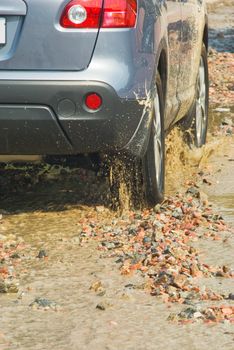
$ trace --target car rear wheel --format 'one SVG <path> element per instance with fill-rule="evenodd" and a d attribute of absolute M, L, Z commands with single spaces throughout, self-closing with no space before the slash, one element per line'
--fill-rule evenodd
<path fill-rule="evenodd" d="M 165 162 L 165 148 L 164 125 L 164 108 L 162 86 L 160 76 L 158 73 L 156 79 L 155 95 L 153 101 L 153 114 L 152 121 L 150 138 L 146 154 L 144 160 L 144 170 L 145 194 L 146 200 L 148 204 L 154 205 L 159 202 L 163 199 L 164 192 Z"/>
<path fill-rule="evenodd" d="M 208 110 L 209 88 L 208 69 L 207 58 L 207 54 L 205 45 L 203 44 L 198 73 L 197 82 L 195 103 L 190 117 L 186 127 L 188 131 L 187 135 L 188 143 L 193 146 L 202 147 L 206 142 L 207 131 L 208 125 Z"/>
<path fill-rule="evenodd" d="M 163 199 L 164 189 L 165 146 L 164 129 L 164 107 L 162 86 L 159 73 L 157 73 L 155 86 L 153 87 L 152 110 L 152 118 L 149 141 L 146 153 L 143 158 L 143 159 L 131 158 L 125 155 L 119 155 L 110 161 L 110 190 L 114 207 L 126 208 L 127 209 L 133 207 L 141 207 L 143 203 L 152 206 L 159 202 Z"/>

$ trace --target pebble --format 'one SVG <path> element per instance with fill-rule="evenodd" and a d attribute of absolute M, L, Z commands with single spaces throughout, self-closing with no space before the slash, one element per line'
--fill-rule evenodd
<path fill-rule="evenodd" d="M 106 290 L 101 281 L 95 281 L 90 287 L 89 289 L 97 293 L 98 296 L 104 296 L 106 294 Z"/>
<path fill-rule="evenodd" d="M 180 289 L 182 289 L 186 283 L 187 281 L 187 277 L 184 275 L 178 275 L 174 277 L 172 283 L 172 285 Z"/>
<path fill-rule="evenodd" d="M 20 255 L 17 253 L 13 253 L 10 257 L 10 258 L 15 259 L 20 259 Z"/>
<path fill-rule="evenodd" d="M 29 306 L 33 308 L 34 309 L 42 309 L 46 310 L 51 309 L 55 311 L 59 311 L 57 310 L 61 309 L 60 305 L 55 302 L 45 298 L 41 298 L 39 297 L 35 299 Z"/>
<path fill-rule="evenodd" d="M 156 213 L 160 213 L 161 211 L 161 206 L 162 205 L 158 204 L 154 207 L 154 212 Z"/>
<path fill-rule="evenodd" d="M 225 117 L 222 121 L 222 125 L 226 125 L 233 126 L 233 120 L 231 118 Z"/>
<path fill-rule="evenodd" d="M 228 296 L 229 301 L 230 300 L 234 300 L 234 293 L 230 293 Z"/>
<path fill-rule="evenodd" d="M 103 213 L 105 211 L 105 207 L 103 206 L 96 206 L 96 211 L 99 213 Z"/>
<path fill-rule="evenodd" d="M 41 250 L 40 250 L 37 256 L 37 258 L 42 259 L 48 257 L 47 252 L 43 249 Z"/>
<path fill-rule="evenodd" d="M 17 285 L 16 284 L 11 282 L 12 283 L 9 283 L 5 281 L 1 280 L 0 283 L 0 293 L 18 293 L 19 290 Z"/>
<path fill-rule="evenodd" d="M 200 198 L 200 190 L 199 192 L 198 188 L 194 187 L 191 187 L 187 189 L 186 193 L 189 194 L 190 194 L 196 198 Z"/>
<path fill-rule="evenodd" d="M 96 309 L 103 311 L 104 311 L 109 307 L 112 305 L 110 304 L 109 303 L 104 301 L 105 302 L 101 302 L 96 305 Z"/>

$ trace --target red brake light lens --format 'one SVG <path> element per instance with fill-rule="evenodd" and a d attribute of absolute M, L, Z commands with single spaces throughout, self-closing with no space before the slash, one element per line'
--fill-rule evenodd
<path fill-rule="evenodd" d="M 73 0 L 68 3 L 65 8 L 62 14 L 60 21 L 61 26 L 67 28 L 99 28 L 102 10 L 102 4 L 103 0 Z"/>
<path fill-rule="evenodd" d="M 91 93 L 87 95 L 85 99 L 85 104 L 87 108 L 91 110 L 96 111 L 102 106 L 102 100 L 101 96 L 96 93 Z"/>
<path fill-rule="evenodd" d="M 134 27 L 136 23 L 137 11 L 137 0 L 104 0 L 104 11 L 102 23 L 102 27 L 105 28 L 127 28 Z"/>
<path fill-rule="evenodd" d="M 66 6 L 62 14 L 60 21 L 60 25 L 65 28 L 99 28 L 100 26 L 103 28 L 130 28 L 135 27 L 137 15 L 137 0 L 71 0 Z M 102 23 L 100 22 L 102 17 Z"/>

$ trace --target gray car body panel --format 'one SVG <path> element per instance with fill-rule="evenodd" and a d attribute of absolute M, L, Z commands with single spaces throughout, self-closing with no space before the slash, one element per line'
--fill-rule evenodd
<path fill-rule="evenodd" d="M 25 16 L 27 12 L 27 8 L 26 3 L 22 0 L 1 0 L 0 7 L 1 11 L 1 15 L 20 15 Z"/>
<path fill-rule="evenodd" d="M 8 35 L 9 41 L 14 41 L 14 55 L 12 55 L 5 60 L 1 59 L 2 54 L 0 49 L 0 69 L 13 70 L 81 70 L 87 68 L 90 62 L 97 37 L 99 29 L 86 30 L 72 29 L 65 29 L 61 27 L 59 23 L 61 15 L 67 0 L 55 0 L 51 1 L 45 0 L 25 0 L 27 7 L 27 13 L 22 15 L 19 20 L 23 20 L 23 24 L 20 35 L 11 35 L 8 25 Z M 9 21 L 11 16 L 11 6 L 9 6 L 9 15 L 4 5 L 3 10 L 0 2 L 0 13 L 7 15 L 7 21 Z M 12 9 L 17 3 L 19 7 L 23 0 L 13 0 Z"/>
<path fill-rule="evenodd" d="M 59 0 L 52 1 L 40 0 L 24 0 L 27 4 L 27 12 L 17 18 L 16 13 L 8 15 L 0 2 L 0 16 L 6 16 L 15 21 L 15 27 L 11 26 L 11 47 L 0 47 L 0 89 L 9 89 L 7 105 L 20 104 L 20 100 L 14 100 L 14 95 L 9 92 L 17 86 L 20 92 L 20 83 L 29 82 L 42 99 L 36 103 L 50 108 L 61 128 L 61 132 L 68 136 L 61 122 L 61 118 L 54 105 L 49 105 L 47 100 L 38 91 L 49 84 L 55 85 L 59 82 L 54 90 L 50 90 L 50 99 L 58 103 L 62 100 L 68 98 L 76 105 L 80 103 L 75 99 L 73 89 L 70 96 L 66 91 L 66 86 L 86 83 L 86 85 L 97 86 L 102 83 L 111 88 L 120 105 L 128 101 L 135 101 L 136 110 L 135 117 L 138 123 L 131 123 L 131 129 L 124 140 L 126 148 L 133 153 L 136 147 L 131 147 L 131 143 L 141 145 L 138 154 L 144 149 L 147 138 L 147 130 L 150 126 L 150 110 L 144 113 L 142 108 L 137 108 L 150 98 L 159 59 L 164 51 L 166 78 L 164 84 L 167 88 L 166 100 L 165 125 L 165 130 L 174 122 L 186 115 L 194 99 L 197 73 L 206 18 L 204 2 L 200 0 L 167 1 L 163 0 L 138 0 L 138 15 L 136 27 L 131 29 L 70 30 L 61 29 L 58 23 L 63 7 L 69 1 Z M 95 147 L 95 143 L 86 149 L 77 141 L 71 152 L 76 153 L 88 151 L 105 151 L 124 148 L 123 142 L 118 144 L 115 137 L 114 147 L 108 141 L 106 147 Z M 33 4 L 39 12 L 41 22 L 32 22 L 35 14 L 29 4 Z M 71 118 L 73 128 L 79 128 L 79 120 L 83 118 L 81 114 Z M 21 102 L 23 106 L 32 105 L 33 99 L 27 98 L 26 89 L 25 94 L 22 98 Z M 40 28 L 45 19 L 45 7 L 51 21 Z M 87 117 L 86 129 L 89 133 L 89 119 L 95 119 L 95 114 Z M 105 128 L 101 131 L 97 128 L 97 137 L 105 137 Z M 6 104 L 6 97 L 0 96 L 0 104 Z M 13 0 L 20 5 L 25 3 L 21 0 Z M 197 11 L 193 13 L 189 12 L 189 8 Z M 25 140 L 25 153 L 27 148 L 27 140 Z M 117 118 L 113 125 L 121 121 Z M 102 114 L 105 120 L 105 107 Z M 1 126 L 1 108 L 0 110 L 0 128 Z M 38 146 L 37 154 L 41 154 Z M 32 38 L 38 39 L 33 43 Z M 107 133 L 111 130 L 108 126 Z M 16 154 L 18 149 L 13 149 Z"/>

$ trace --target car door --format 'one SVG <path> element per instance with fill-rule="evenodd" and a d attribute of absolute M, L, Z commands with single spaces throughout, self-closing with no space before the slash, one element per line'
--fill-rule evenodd
<path fill-rule="evenodd" d="M 181 41 L 182 21 L 181 4 L 180 0 L 165 0 L 166 10 L 167 25 L 168 47 L 168 59 L 169 63 L 168 68 L 168 84 L 167 88 L 166 111 L 166 123 L 165 127 L 169 126 L 175 117 L 178 111 L 179 107 L 179 102 L 177 94 L 178 90 L 178 80 L 180 71 L 181 53 Z"/>
<path fill-rule="evenodd" d="M 195 92 L 198 69 L 200 58 L 202 41 L 205 15 L 204 11 L 203 0 L 181 0 L 182 22 L 181 49 L 181 65 L 178 82 L 178 95 L 181 103 L 180 108 L 178 115 L 178 119 L 186 114 L 194 98 Z"/>

